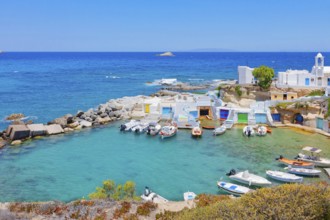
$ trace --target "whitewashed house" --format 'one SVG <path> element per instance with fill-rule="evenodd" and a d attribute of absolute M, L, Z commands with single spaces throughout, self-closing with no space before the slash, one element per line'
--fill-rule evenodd
<path fill-rule="evenodd" d="M 330 66 L 324 66 L 324 58 L 321 53 L 318 53 L 315 58 L 315 63 L 310 73 L 308 70 L 288 70 L 285 72 L 280 72 L 278 73 L 278 77 L 277 86 L 282 87 L 314 87 L 325 88 L 330 85 Z"/>
<path fill-rule="evenodd" d="M 256 79 L 254 77 L 252 73 L 254 69 L 255 68 L 253 68 L 246 66 L 238 66 L 238 83 L 241 84 L 254 84 L 256 83 Z"/>

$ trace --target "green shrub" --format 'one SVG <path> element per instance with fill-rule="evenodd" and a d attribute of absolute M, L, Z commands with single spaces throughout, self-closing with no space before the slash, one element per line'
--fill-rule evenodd
<path fill-rule="evenodd" d="M 323 96 L 325 93 L 325 91 L 321 90 L 314 90 L 307 95 L 308 96 Z"/>
<path fill-rule="evenodd" d="M 241 97 L 242 96 L 241 85 L 240 87 L 239 85 L 235 87 L 235 91 L 238 96 Z"/>
<path fill-rule="evenodd" d="M 149 214 L 157 208 L 157 204 L 151 202 L 147 202 L 137 207 L 137 214 L 143 216 L 149 216 Z"/>
<path fill-rule="evenodd" d="M 270 88 L 272 81 L 272 80 L 274 76 L 274 69 L 271 68 L 266 66 L 261 66 L 259 67 L 254 69 L 252 73 L 254 77 L 258 80 L 258 84 L 260 87 L 261 88 L 266 90 Z"/>

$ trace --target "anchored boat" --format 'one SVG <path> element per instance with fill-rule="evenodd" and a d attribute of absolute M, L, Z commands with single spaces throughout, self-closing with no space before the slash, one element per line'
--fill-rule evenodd
<path fill-rule="evenodd" d="M 185 192 L 183 195 L 185 201 L 194 200 L 197 195 L 193 192 L 187 191 L 189 192 Z"/>
<path fill-rule="evenodd" d="M 150 123 L 148 128 L 147 129 L 147 134 L 154 136 L 158 134 L 159 133 L 161 129 L 161 125 L 157 123 Z"/>
<path fill-rule="evenodd" d="M 283 172 L 279 171 L 275 171 L 267 170 L 266 172 L 267 176 L 273 179 L 284 182 L 291 183 L 301 183 L 303 181 L 303 177 L 296 176 L 296 175 Z"/>
<path fill-rule="evenodd" d="M 249 192 L 252 192 L 253 190 L 247 187 L 242 186 L 231 183 L 220 181 L 218 182 L 217 183 L 218 187 L 223 190 L 231 194 L 238 196 L 240 196 Z"/>
<path fill-rule="evenodd" d="M 167 138 L 174 136 L 177 132 L 177 128 L 176 127 L 172 125 L 170 125 L 162 127 L 160 132 L 159 133 L 162 139 Z"/>
<path fill-rule="evenodd" d="M 144 192 L 141 196 L 142 199 L 146 201 L 150 201 L 158 204 L 163 203 L 167 203 L 168 201 L 168 200 L 161 196 L 150 190 L 149 187 L 145 187 L 145 191 Z"/>
<path fill-rule="evenodd" d="M 256 135 L 257 134 L 259 136 L 265 136 L 267 133 L 267 128 L 264 126 L 259 126 L 257 129 Z"/>
<path fill-rule="evenodd" d="M 216 135 L 220 135 L 225 133 L 227 129 L 228 128 L 224 125 L 223 125 L 219 127 L 215 129 L 214 128 L 213 134 Z"/>
<path fill-rule="evenodd" d="M 305 154 L 301 153 L 298 154 L 297 159 L 303 161 L 310 162 L 315 164 L 315 166 L 322 167 L 330 167 L 330 159 L 320 157 L 320 154 L 322 150 L 320 149 L 308 146 L 307 146 L 302 149 L 302 150 L 309 153 L 310 155 Z"/>
<path fill-rule="evenodd" d="M 276 160 L 285 165 L 289 165 L 296 168 L 306 168 L 310 169 L 314 168 L 314 163 L 307 162 L 303 161 L 295 160 L 291 160 L 287 158 L 284 158 L 281 154 L 279 158 L 276 158 Z"/>
<path fill-rule="evenodd" d="M 320 170 L 312 169 L 300 168 L 296 168 L 289 166 L 284 169 L 287 169 L 289 173 L 292 173 L 297 175 L 308 176 L 318 176 L 322 173 L 321 172 Z"/>
<path fill-rule="evenodd" d="M 193 137 L 201 137 L 203 132 L 201 128 L 198 126 L 194 127 L 193 126 L 191 133 Z"/>
<path fill-rule="evenodd" d="M 243 135 L 247 136 L 248 137 L 254 136 L 255 132 L 252 126 L 245 126 L 243 129 Z"/>
<path fill-rule="evenodd" d="M 225 174 L 230 178 L 235 181 L 240 182 L 244 184 L 258 186 L 264 186 L 271 185 L 271 182 L 264 178 L 260 176 L 253 174 L 249 173 L 249 171 L 248 170 L 241 172 L 236 173 L 236 172 L 233 168 L 229 173 Z"/>

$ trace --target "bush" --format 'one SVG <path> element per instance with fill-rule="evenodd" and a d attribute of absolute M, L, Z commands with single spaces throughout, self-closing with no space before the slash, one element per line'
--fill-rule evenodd
<path fill-rule="evenodd" d="M 147 202 L 137 207 L 137 214 L 143 216 L 149 216 L 149 214 L 157 208 L 157 204 L 151 202 Z"/>
<path fill-rule="evenodd" d="M 236 86 L 235 89 L 236 94 L 240 97 L 242 96 L 241 86 L 240 88 L 240 86 Z"/>
<path fill-rule="evenodd" d="M 126 199 L 139 200 L 139 199 L 140 198 L 135 196 L 135 183 L 132 181 L 127 181 L 123 186 L 120 184 L 116 186 L 115 182 L 111 180 L 105 180 L 102 187 L 96 187 L 96 191 L 92 193 L 89 194 L 89 198 L 92 199 L 107 199 L 122 200 Z"/>
<path fill-rule="evenodd" d="M 314 185 L 292 184 L 285 184 L 277 187 L 267 188 L 260 189 L 252 193 L 247 194 L 239 198 L 216 202 L 206 206 L 201 206 L 190 210 L 186 210 L 176 213 L 165 212 L 164 214 L 157 215 L 158 219 L 212 219 L 330 219 L 330 190 L 328 186 L 323 184 Z"/>
<path fill-rule="evenodd" d="M 252 75 L 258 80 L 258 84 L 260 87 L 261 88 L 266 90 L 270 88 L 272 81 L 272 80 L 274 76 L 274 69 L 271 68 L 266 66 L 261 66 L 259 67 L 254 69 Z"/>
<path fill-rule="evenodd" d="M 114 220 L 115 219 L 118 219 L 128 213 L 131 207 L 131 204 L 128 202 L 124 202 L 120 205 L 122 206 L 118 209 L 116 209 L 113 215 Z"/>
<path fill-rule="evenodd" d="M 325 93 L 325 91 L 321 90 L 314 90 L 307 95 L 308 96 L 323 96 Z"/>

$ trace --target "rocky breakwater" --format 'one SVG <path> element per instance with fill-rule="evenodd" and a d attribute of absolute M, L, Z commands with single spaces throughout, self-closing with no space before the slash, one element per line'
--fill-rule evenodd
<path fill-rule="evenodd" d="M 5 131 L 2 131 L 2 138 L 0 138 L 0 146 L 3 147 L 8 143 L 15 145 L 21 144 L 23 141 L 33 138 L 31 137 L 50 135 L 55 135 L 63 133 L 72 132 L 76 130 L 80 130 L 86 128 L 95 127 L 113 122 L 113 121 L 129 119 L 132 117 L 135 108 L 142 105 L 147 96 L 136 96 L 134 97 L 125 97 L 116 99 L 112 99 L 105 103 L 100 105 L 96 108 L 92 108 L 86 111 L 78 111 L 75 115 L 69 114 L 64 115 L 49 122 L 45 125 L 41 124 L 35 124 L 31 123 L 27 124 L 21 121 L 15 121 L 15 124 L 10 125 Z"/>

